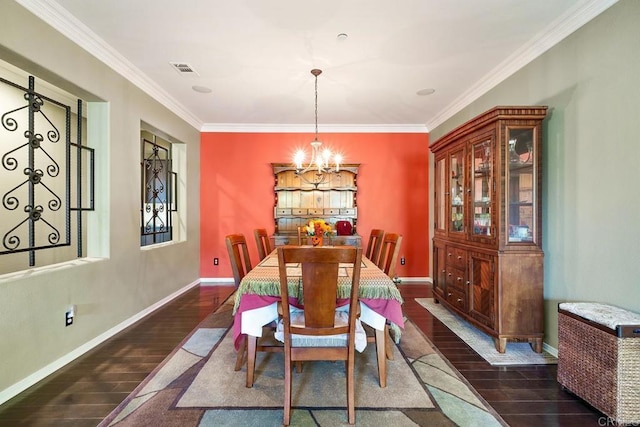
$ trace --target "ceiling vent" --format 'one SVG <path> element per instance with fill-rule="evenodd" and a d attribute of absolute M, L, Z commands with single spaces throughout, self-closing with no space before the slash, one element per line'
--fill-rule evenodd
<path fill-rule="evenodd" d="M 169 62 L 172 66 L 178 73 L 183 74 L 199 75 L 193 68 L 192 66 L 187 63 L 183 62 Z"/>

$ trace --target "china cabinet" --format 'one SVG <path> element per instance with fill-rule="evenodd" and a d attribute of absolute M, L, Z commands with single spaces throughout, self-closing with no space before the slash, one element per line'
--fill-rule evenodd
<path fill-rule="evenodd" d="M 357 177 L 359 164 L 341 164 L 339 172 L 319 176 L 316 170 L 310 170 L 303 174 L 297 174 L 294 166 L 289 164 L 272 164 L 275 181 L 274 191 L 275 195 L 274 212 L 275 232 L 273 238 L 274 247 L 289 244 L 297 244 L 297 228 L 305 226 L 311 219 L 323 219 L 332 226 L 335 232 L 338 221 L 347 221 L 350 225 L 353 234 L 339 236 L 333 235 L 325 237 L 324 244 L 337 245 L 348 245 L 361 246 L 360 237 L 356 232 L 358 212 L 357 203 Z M 309 244 L 305 240 L 302 244 Z"/>
<path fill-rule="evenodd" d="M 542 351 L 543 325 L 543 253 L 541 247 L 542 122 L 546 115 L 547 107 L 510 106 L 493 108 L 453 130 L 429 146 L 435 158 L 435 207 L 433 249 L 433 292 L 436 300 L 494 338 L 496 350 L 504 354 L 508 340 L 529 342 L 536 353 Z"/>

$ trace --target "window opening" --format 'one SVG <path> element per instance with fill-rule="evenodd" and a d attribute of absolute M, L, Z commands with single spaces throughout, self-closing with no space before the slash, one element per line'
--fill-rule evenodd
<path fill-rule="evenodd" d="M 173 240 L 173 213 L 177 211 L 177 173 L 173 171 L 172 152 L 172 144 L 155 135 L 143 130 L 142 135 L 142 169 L 141 173 L 142 181 L 141 232 L 141 245 L 145 246 Z"/>
<path fill-rule="evenodd" d="M 36 78 L 28 76 L 28 87 L 24 87 L 0 76 L 0 212 L 0 256 L 11 258 L 12 262 L 3 262 L 12 272 L 21 269 L 15 265 L 24 265 L 24 260 L 15 261 L 16 254 L 27 254 L 29 267 L 50 264 L 72 259 L 73 255 L 63 251 L 48 255 L 43 263 L 37 260 L 36 255 L 57 248 L 76 246 L 75 256 L 84 257 L 85 244 L 82 237 L 86 235 L 85 212 L 94 210 L 94 176 L 95 154 L 93 149 L 83 145 L 83 102 L 78 98 L 75 115 L 70 106 L 36 91 Z M 75 211 L 75 237 L 72 215 Z M 0 274 L 7 272 L 4 266 Z"/>

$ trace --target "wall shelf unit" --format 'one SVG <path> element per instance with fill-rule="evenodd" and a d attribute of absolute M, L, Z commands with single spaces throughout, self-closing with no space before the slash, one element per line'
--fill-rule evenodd
<path fill-rule="evenodd" d="M 275 181 L 274 190 L 275 199 L 274 206 L 274 218 L 275 232 L 273 238 L 275 246 L 290 244 L 297 244 L 297 228 L 305 226 L 311 219 L 323 219 L 335 229 L 335 224 L 339 221 L 347 221 L 352 225 L 353 234 L 348 236 L 333 236 L 325 240 L 325 244 L 360 246 L 360 237 L 356 232 L 358 214 L 357 201 L 357 184 L 358 164 L 349 164 L 341 165 L 339 172 L 328 174 L 325 180 L 321 181 L 316 171 L 311 170 L 301 176 L 296 173 L 295 167 L 289 164 L 272 164 Z"/>

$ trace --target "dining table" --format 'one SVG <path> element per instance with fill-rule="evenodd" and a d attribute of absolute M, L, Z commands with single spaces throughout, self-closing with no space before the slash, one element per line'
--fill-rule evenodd
<path fill-rule="evenodd" d="M 278 302 L 281 298 L 277 247 L 242 278 L 235 295 L 233 311 L 234 320 L 233 327 L 233 334 L 235 349 L 240 351 L 243 335 L 253 338 L 262 337 L 263 327 L 278 319 Z M 362 255 L 359 285 L 360 321 L 375 330 L 379 365 L 389 354 L 381 356 L 381 350 L 386 348 L 390 330 L 396 342 L 399 342 L 404 323 L 402 308 L 403 300 L 395 282 L 374 263 Z M 288 264 L 288 273 L 290 306 L 304 309 L 304 302 L 298 285 L 301 274 L 301 264 Z M 347 264 L 340 266 L 338 278 L 338 305 L 348 305 L 351 288 L 351 276 L 353 267 Z M 386 385 L 386 359 L 385 361 L 385 378 L 380 378 L 381 386 Z"/>

